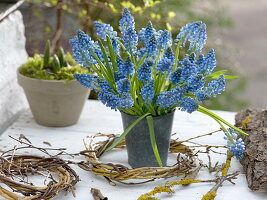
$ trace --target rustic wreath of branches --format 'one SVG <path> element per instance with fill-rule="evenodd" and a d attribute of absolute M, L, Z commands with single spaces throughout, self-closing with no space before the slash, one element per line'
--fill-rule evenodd
<path fill-rule="evenodd" d="M 169 152 L 173 153 L 177 153 L 177 161 L 174 165 L 167 167 L 154 167 L 130 168 L 121 164 L 106 163 L 102 163 L 99 159 L 105 151 L 113 142 L 116 139 L 117 135 L 111 134 L 103 134 L 99 133 L 93 136 L 87 138 L 90 139 L 85 141 L 84 142 L 86 149 L 80 153 L 86 157 L 89 163 L 88 168 L 84 168 L 84 166 L 80 166 L 86 170 L 93 172 L 94 174 L 103 176 L 112 185 L 116 185 L 115 181 L 116 182 L 127 184 L 140 184 L 149 182 L 161 178 L 168 178 L 170 177 L 186 175 L 195 170 L 201 163 L 201 162 L 194 153 L 192 149 L 187 146 L 176 140 L 171 140 Z M 115 148 L 124 149 L 125 147 L 125 139 Z M 103 141 L 95 142 L 94 140 L 99 137 L 107 137 L 107 139 Z M 137 182 L 127 182 L 130 180 L 140 180 Z M 147 179 L 144 181 L 142 180 Z"/>
<path fill-rule="evenodd" d="M 12 190 L 12 192 L 0 186 L 0 195 L 5 198 L 9 200 L 16 200 L 20 199 L 27 200 L 46 199 L 50 199 L 58 194 L 63 190 L 72 192 L 74 196 L 74 186 L 79 180 L 78 176 L 75 171 L 71 169 L 65 161 L 61 159 L 56 157 L 52 157 L 46 158 L 37 156 L 29 155 L 11 155 L 7 156 L 0 156 L 0 181 Z M 50 181 L 47 185 L 42 187 L 33 185 L 28 180 L 28 175 L 37 175 L 37 174 L 41 175 L 46 176 L 46 180 L 50 179 Z M 58 177 L 58 181 L 53 178 Z"/>

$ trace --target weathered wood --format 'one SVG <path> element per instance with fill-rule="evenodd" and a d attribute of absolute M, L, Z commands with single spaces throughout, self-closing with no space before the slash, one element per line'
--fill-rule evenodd
<path fill-rule="evenodd" d="M 247 179 L 248 183 L 248 187 L 252 190 L 257 191 L 267 191 L 267 110 L 251 109 L 247 109 L 238 113 L 235 118 L 237 126 L 243 126 L 245 131 L 250 135 L 248 136 L 241 136 L 246 146 L 246 150 L 247 154 L 244 159 L 241 160 L 241 165 L 242 163 Z"/>
<path fill-rule="evenodd" d="M 103 196 L 99 189 L 93 188 L 91 188 L 91 192 L 94 199 L 95 200 L 108 200 L 108 198 Z"/>
<path fill-rule="evenodd" d="M 0 14 L 0 22 L 4 20 L 7 16 L 17 10 L 19 6 L 20 7 L 24 2 L 24 0 L 21 0 L 19 1 L 13 5 L 9 7 L 6 11 Z"/>

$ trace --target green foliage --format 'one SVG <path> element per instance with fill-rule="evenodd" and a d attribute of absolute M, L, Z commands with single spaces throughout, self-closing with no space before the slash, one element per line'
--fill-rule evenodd
<path fill-rule="evenodd" d="M 73 74 L 86 74 L 90 73 L 88 69 L 81 66 L 77 64 L 69 53 L 65 53 L 61 59 L 64 59 L 65 66 L 60 65 L 60 60 L 57 55 L 52 56 L 48 57 L 48 61 L 46 61 L 45 56 L 41 54 L 35 54 L 34 57 L 30 57 L 27 62 L 20 67 L 19 72 L 23 75 L 32 78 L 46 80 L 72 80 L 74 79 Z M 46 65 L 43 64 L 46 63 Z"/>

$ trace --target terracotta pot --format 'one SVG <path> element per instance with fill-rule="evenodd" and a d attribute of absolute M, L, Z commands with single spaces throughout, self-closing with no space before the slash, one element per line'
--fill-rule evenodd
<path fill-rule="evenodd" d="M 148 124 L 146 118 L 143 118 L 126 136 L 126 144 L 128 156 L 128 162 L 133 168 L 142 167 L 157 167 L 159 166 L 154 154 L 151 144 Z M 163 166 L 166 166 L 167 161 L 170 142 L 174 113 L 174 112 L 161 116 L 153 117 L 155 136 L 158 149 L 161 159 Z M 139 117 L 126 114 L 125 113 L 121 113 L 123 125 L 124 130 L 132 124 Z"/>
<path fill-rule="evenodd" d="M 69 81 L 57 80 L 43 80 L 35 79 L 24 76 L 20 74 L 18 69 L 17 76 L 19 85 L 23 88 L 30 106 L 30 108 L 35 119 L 38 124 L 46 126 L 57 127 L 69 126 L 75 124 L 78 120 L 85 103 L 89 95 L 90 90 L 80 85 L 77 81 L 73 80 Z"/>

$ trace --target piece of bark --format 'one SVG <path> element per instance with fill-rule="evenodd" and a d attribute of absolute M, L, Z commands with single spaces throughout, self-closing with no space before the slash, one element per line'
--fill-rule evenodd
<path fill-rule="evenodd" d="M 267 110 L 251 109 L 247 109 L 243 111 L 238 113 L 235 117 L 236 122 L 236 126 L 243 127 L 245 132 L 249 134 L 248 136 L 241 135 L 246 147 L 246 152 L 245 157 L 240 161 L 243 166 L 247 179 L 248 183 L 248 187 L 252 190 L 257 191 L 267 191 Z"/>
<path fill-rule="evenodd" d="M 93 197 L 94 197 L 94 200 L 108 200 L 108 198 L 103 196 L 99 189 L 93 188 L 91 188 L 91 192 Z"/>

